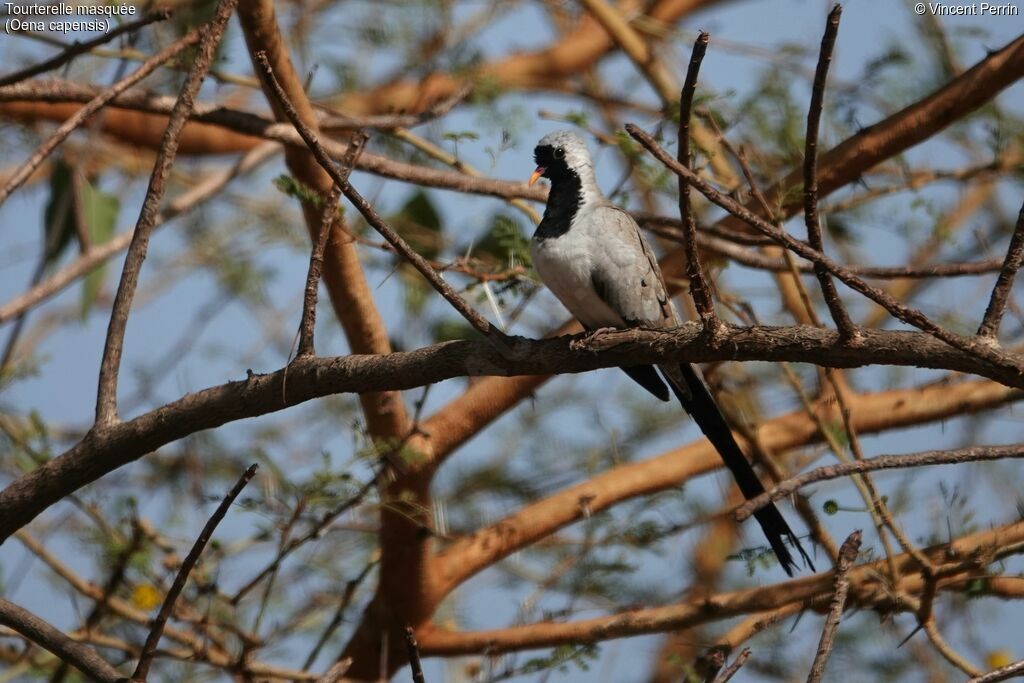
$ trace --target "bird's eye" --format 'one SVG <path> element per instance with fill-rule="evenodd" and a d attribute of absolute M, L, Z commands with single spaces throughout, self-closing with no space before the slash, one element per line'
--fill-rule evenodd
<path fill-rule="evenodd" d="M 560 147 L 555 149 L 553 154 L 556 159 L 563 159 L 565 156 L 565 149 Z"/>

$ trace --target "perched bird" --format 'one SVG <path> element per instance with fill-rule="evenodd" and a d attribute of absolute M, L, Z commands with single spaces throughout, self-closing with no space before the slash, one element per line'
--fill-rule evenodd
<path fill-rule="evenodd" d="M 559 131 L 541 138 L 533 153 L 537 167 L 529 181 L 532 186 L 541 176 L 550 180 L 550 191 L 544 215 L 531 240 L 532 261 L 543 282 L 586 329 L 635 327 L 658 328 L 678 326 L 679 318 L 670 299 L 656 259 L 633 217 L 607 200 L 597 185 L 593 164 L 585 142 L 572 131 Z M 766 491 L 738 444 L 696 367 L 688 363 L 669 363 L 659 366 L 622 367 L 633 380 L 663 401 L 670 400 L 669 387 L 716 449 L 748 500 Z M 771 505 L 761 508 L 755 515 L 783 569 L 791 576 L 796 565 L 783 539 L 788 539 L 813 570 L 813 564 L 777 507 Z"/>

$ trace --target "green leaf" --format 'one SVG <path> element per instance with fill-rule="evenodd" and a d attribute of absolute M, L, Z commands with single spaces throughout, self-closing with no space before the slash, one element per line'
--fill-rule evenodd
<path fill-rule="evenodd" d="M 395 228 L 417 252 L 426 258 L 435 258 L 440 252 L 442 244 L 441 233 L 441 218 L 428 194 L 421 190 L 416 190 L 397 213 L 390 219 Z"/>
<path fill-rule="evenodd" d="M 108 242 L 113 235 L 120 208 L 120 201 L 116 196 L 102 191 L 89 182 L 82 184 L 81 190 L 82 214 L 91 245 L 95 246 Z M 102 286 L 106 270 L 105 262 L 86 275 L 83 281 L 80 315 L 84 320 L 97 298 Z"/>
<path fill-rule="evenodd" d="M 463 131 L 456 131 L 446 132 L 441 135 L 443 139 L 457 142 L 461 140 L 478 140 L 480 135 L 475 132 L 468 130 Z"/>
<path fill-rule="evenodd" d="M 470 325 L 463 320 L 449 319 L 442 319 L 433 324 L 430 331 L 431 336 L 434 343 L 466 339 L 475 339 L 480 338 L 480 334 Z"/>
<path fill-rule="evenodd" d="M 492 219 L 490 227 L 483 237 L 474 248 L 474 254 L 479 258 L 490 257 L 500 268 L 507 268 L 513 263 L 527 267 L 532 267 L 529 248 L 530 244 L 529 238 L 525 236 L 517 221 L 507 214 L 497 214 Z"/>
<path fill-rule="evenodd" d="M 72 168 L 62 159 L 55 163 L 50 178 L 50 195 L 44 211 L 43 222 L 44 246 L 44 258 L 47 266 L 54 265 L 70 243 L 75 231 L 75 220 L 72 189 Z"/>
<path fill-rule="evenodd" d="M 413 249 L 427 259 L 435 259 L 440 253 L 444 243 L 441 227 L 441 218 L 428 194 L 421 190 L 415 191 L 398 212 L 391 217 L 391 222 L 398 233 L 402 235 Z M 405 286 L 405 302 L 407 310 L 413 313 L 419 313 L 427 303 L 430 287 L 414 267 L 403 261 L 398 268 L 399 275 Z"/>

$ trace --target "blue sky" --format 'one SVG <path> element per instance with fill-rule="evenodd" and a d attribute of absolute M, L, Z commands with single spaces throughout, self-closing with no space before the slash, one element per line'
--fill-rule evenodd
<path fill-rule="evenodd" d="M 770 62 L 733 46 L 754 46 L 771 54 L 786 45 L 802 47 L 807 54 L 795 60 L 811 71 L 829 3 L 807 0 L 733 2 L 684 20 L 679 28 L 688 36 L 701 29 L 711 32 L 711 45 L 702 68 L 701 85 L 732 103 L 756 88 Z M 188 274 L 174 262 L 182 242 L 181 221 L 158 231 L 142 278 L 143 306 L 138 306 L 128 329 L 121 397 L 132 396 L 138 378 L 131 369 L 174 348 L 186 325 L 213 298 L 214 284 L 207 273 Z M 39 373 L 0 394 L 3 410 L 25 414 L 34 409 L 57 424 L 84 428 L 92 415 L 96 377 L 106 323 L 107 307 L 100 307 L 80 325 L 70 325 L 44 342 Z M 265 342 L 262 319 L 244 306 L 226 305 L 203 330 L 195 345 L 203 352 L 190 354 L 156 386 L 155 395 L 166 401 L 198 388 L 242 377 L 248 367 L 261 371 L 279 368 L 286 359 L 280 345 Z M 480 130 L 480 139 L 460 142 L 459 154 L 486 174 L 520 180 L 530 175 L 533 141 L 560 125 L 537 117 L 541 110 L 566 113 L 567 99 L 530 94 L 504 96 L 499 107 L 516 121 L 511 147 L 494 161 L 486 150 L 500 145 L 501 130 L 473 111 L 457 113 L 429 132 Z M 921 20 L 903 3 L 855 1 L 845 6 L 832 72 L 837 81 L 857 79 L 865 63 L 896 44 L 922 55 L 912 23 Z M 8 300 L 23 289 L 34 266 L 46 193 L 43 183 L 16 193 L 0 209 L 3 249 L 0 258 L 0 299 Z M 486 574 L 468 583 L 453 609 L 473 628 L 498 627 L 514 620 L 522 596 L 503 589 L 496 577 Z M 1015 37 L 1024 27 L 1020 18 L 942 18 L 966 67 Z M 520 4 L 474 41 L 490 56 L 547 44 L 551 39 L 537 6 Z M 262 294 L 270 317 L 290 312 L 296 324 L 306 257 L 298 249 L 274 248 L 263 253 L 261 263 L 276 273 Z M 603 646 L 599 681 L 641 681 L 658 640 L 642 637 Z M 448 233 L 476 237 L 502 203 L 492 199 L 435 192 Z M 865 252 L 878 264 L 899 263 L 907 248 L 906 239 L 887 222 L 883 204 L 856 227 Z M 960 425 L 954 421 L 947 428 L 934 425 L 864 442 L 870 455 L 950 446 Z M 59 624 L 73 623 L 73 613 L 64 597 L 54 600 L 51 580 L 35 569 L 11 598 Z M 927 307 L 976 310 L 979 297 L 987 296 L 990 280 L 981 279 L 959 289 L 944 288 L 924 300 Z M 459 451 L 451 465 L 458 468 L 490 455 L 516 426 L 509 417 Z M 555 411 L 560 383 L 571 382 L 600 391 L 610 382 L 622 389 L 617 372 L 609 370 L 582 377 L 560 378 L 543 387 L 536 399 L 542 411 Z M 365 194 L 390 207 L 400 204 L 412 188 L 356 173 L 355 183 Z M 1020 423 L 1009 408 L 997 412 L 977 438 L 982 442 L 1002 443 L 1020 440 Z M 387 273 L 373 272 L 370 280 L 386 319 L 396 328 L 402 319 L 400 293 L 388 283 Z M 564 315 L 547 293 L 533 300 L 518 333 L 536 332 Z M 768 285 L 764 276 L 733 266 L 722 276 L 729 286 L 755 299 Z M 912 161 L 953 168 L 963 160 L 949 145 L 931 144 L 909 153 Z M 347 352 L 331 315 L 320 313 L 318 348 L 321 355 Z M 225 71 L 250 74 L 237 24 L 231 24 Z M 680 583 L 672 568 L 680 565 L 689 546 L 668 549 L 674 561 L 642 569 L 651 581 Z M 81 292 L 73 286 L 34 313 L 30 324 L 75 307 Z M 123 207 L 118 230 L 130 228 L 142 196 L 137 186 L 105 188 L 122 196 Z M 261 188 L 274 201 L 271 180 L 284 168 L 279 157 L 235 190 Z M 609 190 L 622 175 L 610 151 L 596 153 L 601 184 Z M 628 60 L 618 57 L 601 64 L 607 79 L 629 82 L 637 76 Z M 693 426 L 686 423 L 649 447 L 649 456 L 696 436 Z M 326 61 L 329 55 L 351 56 L 345 41 L 325 38 L 314 46 L 313 61 Z M 236 207 L 220 205 L 203 214 L 206 225 L 245 222 Z M 0 35 L 0 64 L 28 54 L 24 40 Z M 8 577 L 22 561 L 22 549 L 10 541 L 0 548 L 0 564 Z M 461 391 L 461 383 L 448 381 L 430 393 L 427 414 Z M 17 140 L 0 150 L 0 168 L 17 165 L 29 148 Z M 323 442 L 340 464 L 351 454 L 349 435 L 334 435 Z M 937 186 L 920 194 L 939 210 L 956 202 L 947 186 Z M 839 516 L 828 521 L 837 537 L 867 522 L 863 516 Z M 1006 521 L 1006 505 L 994 501 L 978 508 L 986 524 Z M 923 487 L 957 478 L 951 470 L 934 470 L 911 483 Z M 1024 100 L 1019 84 L 999 98 L 1002 105 L 1020 114 Z M 894 110 L 903 105 L 896 88 L 874 94 Z M 1007 630 L 1021 628 L 1020 618 L 1003 609 L 997 617 Z M 689 40 L 684 49 L 661 57 L 683 71 Z M 798 637 L 817 638 L 817 619 L 803 620 Z M 887 381 L 882 372 L 856 375 L 867 386 L 880 386 Z M 589 417 L 570 413 L 562 426 L 569 435 Z M 452 680 L 439 663 L 430 663 L 428 681 Z M 550 680 L 569 681 L 595 680 L 594 674 L 574 671 Z M 177 529 L 198 528 L 208 511 L 198 510 Z M 387 74 L 389 64 L 365 57 L 367 72 Z M 883 489 L 912 485 L 898 475 L 881 478 Z M 69 552 L 70 561 L 88 574 L 92 560 Z M 853 507 L 858 501 L 848 489 L 837 489 L 836 499 Z M 237 520 L 223 529 L 227 535 L 244 533 L 248 522 Z M 142 513 L 160 515 L 160 501 L 143 501 Z M 904 384 L 931 375 L 912 369 L 904 374 Z M 904 94 L 929 90 L 927 83 L 907 83 Z M 611 406 L 601 416 L 611 425 L 622 419 Z M 864 109 L 862 125 L 874 123 L 882 114 Z M 294 207 L 284 206 L 283 219 L 299 224 Z M 772 412 L 792 410 L 796 403 L 788 396 Z M 822 148 L 839 140 L 826 126 Z M 881 655 L 894 641 L 889 635 L 877 644 Z M 1001 197 L 1014 212 L 1012 192 L 1004 188 Z M 198 165 L 183 159 L 180 169 L 191 173 Z M 215 84 L 204 90 L 209 101 L 218 95 Z M 708 494 L 716 496 L 723 480 L 716 479 Z M 896 196 L 894 207 L 906 202 L 906 196 Z M 120 268 L 120 258 L 111 261 L 112 272 Z M 117 278 L 107 275 L 107 292 Z M 653 120 L 636 121 L 650 128 Z M 112 78 L 109 68 L 100 80 Z"/>

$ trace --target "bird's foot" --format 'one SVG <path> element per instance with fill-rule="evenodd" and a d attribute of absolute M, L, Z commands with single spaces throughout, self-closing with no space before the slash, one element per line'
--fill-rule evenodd
<path fill-rule="evenodd" d="M 575 350 L 581 350 L 585 349 L 595 340 L 602 335 L 612 332 L 618 331 L 618 328 L 612 327 L 603 327 L 590 331 L 588 334 L 581 338 L 573 341 L 570 345 L 570 349 Z"/>

